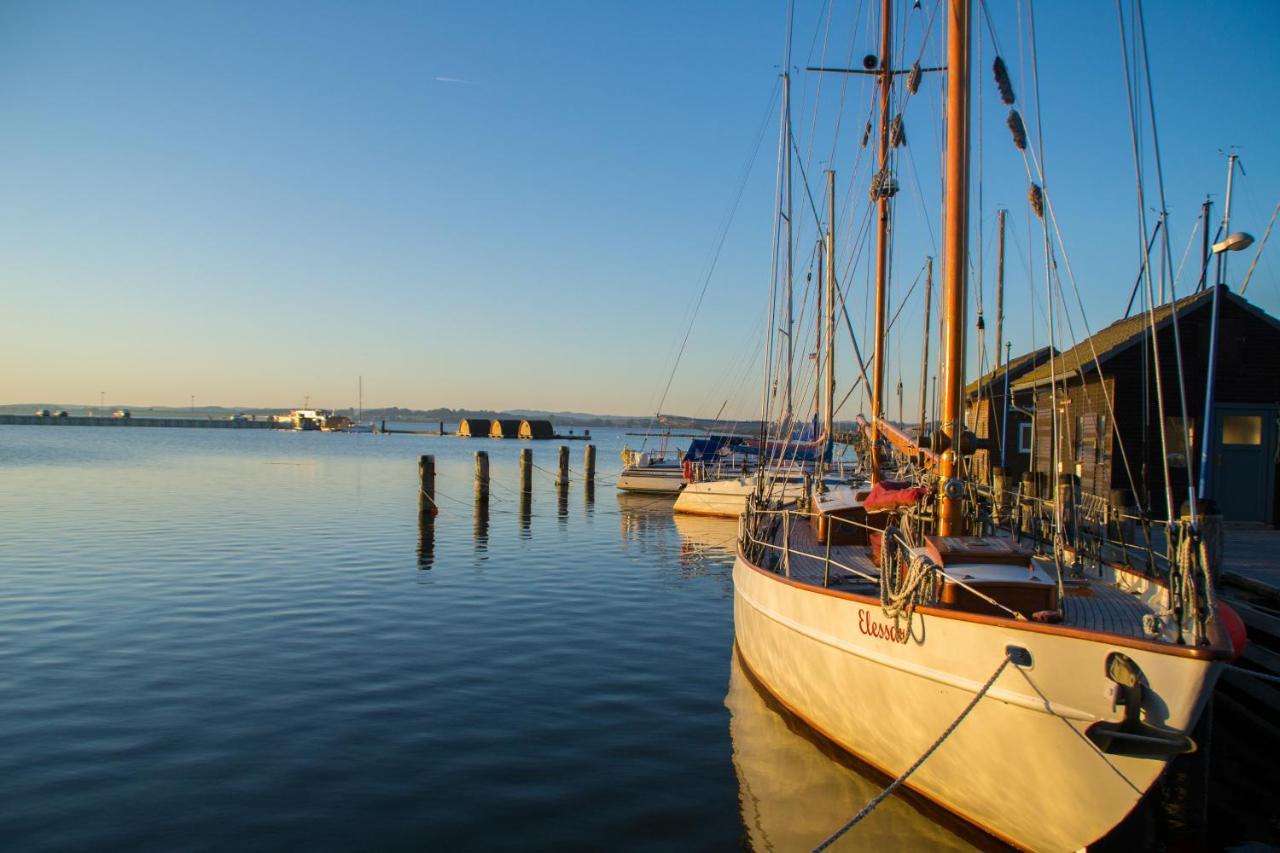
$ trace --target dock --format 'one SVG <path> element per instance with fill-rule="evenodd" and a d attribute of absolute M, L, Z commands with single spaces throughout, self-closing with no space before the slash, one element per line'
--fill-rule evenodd
<path fill-rule="evenodd" d="M 137 427 L 199 428 L 234 429 L 290 429 L 291 425 L 264 419 L 255 420 L 226 418 L 222 419 L 185 417 L 145 417 L 26 415 L 0 414 L 0 425 L 45 426 Z"/>

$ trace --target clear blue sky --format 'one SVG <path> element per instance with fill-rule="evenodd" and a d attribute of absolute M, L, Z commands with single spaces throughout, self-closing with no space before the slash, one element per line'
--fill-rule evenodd
<path fill-rule="evenodd" d="M 655 406 L 774 91 L 781 61 L 784 3 L 765 3 L 89 3 L 8 2 L 0 6 L 0 402 L 107 402 L 228 405 L 354 405 L 357 375 L 364 375 L 367 405 L 536 408 L 645 414 Z M 1206 191 L 1221 203 L 1225 147 L 1238 145 L 1248 176 L 1239 179 L 1233 224 L 1260 237 L 1279 194 L 1280 14 L 1272 2 L 1209 4 L 1148 2 L 1148 29 L 1175 261 L 1180 258 Z M 1049 187 L 1095 330 L 1122 312 L 1137 269 L 1134 181 L 1114 3 L 1040 4 L 1036 19 Z M 757 355 L 769 277 L 777 116 L 772 117 L 665 410 L 704 415 L 754 413 L 760 387 Z M 1026 186 L 990 82 L 991 41 L 983 27 L 983 257 L 990 300 L 995 206 L 1011 208 L 1009 332 L 1017 351 L 1031 344 L 1026 272 Z M 869 101 L 866 81 L 825 79 L 799 71 L 796 78 L 796 126 L 811 181 L 819 182 L 835 138 L 837 172 L 854 176 L 844 249 L 866 198 L 866 162 L 852 169 Z M 900 173 L 894 293 L 905 293 L 937 233 L 938 80 L 908 105 L 907 128 L 916 171 Z M 824 47 L 825 5 L 797 3 L 793 64 L 838 63 L 874 50 L 869 3 L 839 3 Z M 918 290 L 890 347 L 889 374 L 902 373 L 910 411 L 919 372 Z M 1031 99 L 1019 66 L 1017 3 L 993 0 L 989 8 L 1021 100 Z M 1265 252 L 1246 296 L 1280 315 L 1280 243 Z M 849 310 L 863 323 L 864 263 L 855 270 Z M 916 52 L 927 4 L 908 21 L 907 51 Z M 938 58 L 943 40 L 935 31 L 924 58 Z M 1231 260 L 1240 275 L 1253 255 L 1250 251 Z"/>

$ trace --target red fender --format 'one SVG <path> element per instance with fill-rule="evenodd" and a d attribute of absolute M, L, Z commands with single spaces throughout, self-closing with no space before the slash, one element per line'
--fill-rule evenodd
<path fill-rule="evenodd" d="M 1243 652 L 1247 643 L 1247 633 L 1245 624 L 1237 612 L 1228 604 L 1220 600 L 1217 604 L 1217 616 L 1230 639 L 1233 653 L 1233 660 L 1238 659 Z"/>

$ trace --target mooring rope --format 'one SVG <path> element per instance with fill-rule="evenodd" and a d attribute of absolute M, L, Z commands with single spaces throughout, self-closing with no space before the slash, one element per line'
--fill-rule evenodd
<path fill-rule="evenodd" d="M 969 714 L 986 694 L 1011 661 L 1007 654 L 986 682 L 960 714 L 928 749 L 905 771 L 869 802 L 845 824 L 824 841 L 813 849 L 813 853 L 818 853 L 828 848 L 858 823 L 870 814 L 882 802 L 891 795 L 935 752 Z"/>

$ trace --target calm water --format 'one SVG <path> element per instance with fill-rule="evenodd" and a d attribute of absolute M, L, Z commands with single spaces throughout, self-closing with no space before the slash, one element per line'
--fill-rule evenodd
<path fill-rule="evenodd" d="M 577 479 L 561 503 L 548 474 L 537 470 L 530 516 L 522 518 L 515 488 L 519 443 L 431 437 L 7 426 L 1 436 L 0 554 L 0 840 L 18 849 L 337 848 L 645 848 L 730 849 L 806 831 L 785 786 L 765 801 L 742 795 L 753 749 L 735 749 L 728 697 L 733 666 L 730 570 L 734 523 L 673 519 L 666 500 L 621 498 L 610 485 L 623 435 L 597 431 L 601 478 L 591 502 Z M 807 833 L 815 841 L 873 784 L 834 762 L 736 681 L 735 726 L 763 730 L 748 746 L 787 756 L 820 783 Z M 416 456 L 436 454 L 441 511 L 432 531 L 420 532 L 416 510 Z M 489 518 L 476 518 L 471 502 L 471 453 L 489 450 L 494 482 Z M 961 842 L 908 807 L 888 823 L 920 826 L 922 840 Z M 535 443 L 535 464 L 551 469 L 557 443 Z M 582 443 L 572 443 L 574 468 L 581 465 Z"/>
<path fill-rule="evenodd" d="M 880 788 L 774 709 L 735 665 L 732 641 L 731 552 L 735 523 L 671 517 L 668 500 L 620 497 L 612 486 L 622 433 L 596 431 L 601 479 L 591 500 L 577 477 L 561 502 L 547 472 L 537 470 L 530 514 L 522 515 L 516 491 L 517 450 L 533 445 L 535 464 L 552 469 L 558 443 L 251 431 L 5 427 L 0 435 L 0 841 L 9 849 L 520 849 L 808 849 Z M 892 800 L 842 842 L 842 848 L 959 849 L 987 842 L 917 802 Z M 416 457 L 436 454 L 441 512 L 435 524 L 420 531 L 416 510 Z M 490 452 L 494 484 L 489 517 L 476 517 L 471 500 L 472 452 Z M 580 468 L 583 444 L 573 442 L 572 465 Z"/>

